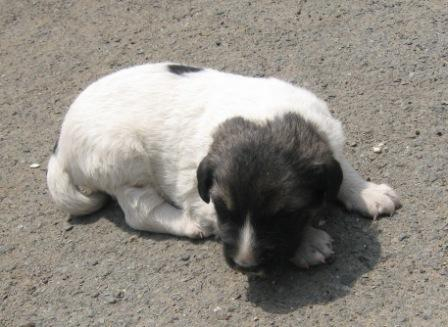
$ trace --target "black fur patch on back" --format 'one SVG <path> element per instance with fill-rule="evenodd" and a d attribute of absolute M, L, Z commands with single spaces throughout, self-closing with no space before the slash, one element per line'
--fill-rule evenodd
<path fill-rule="evenodd" d="M 202 68 L 188 66 L 173 64 L 169 65 L 168 66 L 168 70 L 172 73 L 178 75 L 182 75 L 188 73 L 199 72 L 203 70 Z"/>

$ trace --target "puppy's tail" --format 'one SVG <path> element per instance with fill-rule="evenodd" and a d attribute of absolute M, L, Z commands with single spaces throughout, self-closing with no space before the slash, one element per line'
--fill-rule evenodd
<path fill-rule="evenodd" d="M 57 206 L 63 210 L 73 215 L 84 215 L 95 212 L 101 208 L 107 199 L 107 195 L 103 193 L 97 192 L 89 194 L 80 191 L 78 187 L 72 183 L 70 176 L 58 160 L 57 155 L 52 155 L 49 161 L 48 167 L 47 180 L 48 187 L 52 198 Z"/>

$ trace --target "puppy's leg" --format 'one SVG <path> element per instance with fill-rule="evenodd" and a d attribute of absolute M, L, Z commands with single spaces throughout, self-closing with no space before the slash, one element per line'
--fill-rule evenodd
<path fill-rule="evenodd" d="M 116 196 L 119 204 L 124 212 L 127 224 L 133 228 L 138 230 L 149 231 L 159 233 L 163 233 L 194 238 L 201 238 L 209 236 L 203 229 L 182 210 L 174 207 L 161 198 L 153 188 L 149 187 L 138 188 L 136 187 L 126 187 L 117 191 Z"/>
<path fill-rule="evenodd" d="M 308 268 L 312 266 L 324 263 L 327 259 L 333 255 L 332 243 L 332 239 L 325 231 L 309 226 L 307 226 L 303 234 L 303 238 L 301 244 L 297 250 L 293 258 L 290 259 L 292 263 L 301 268 Z"/>
<path fill-rule="evenodd" d="M 339 199 L 343 202 L 347 209 L 357 211 L 374 219 L 383 214 L 391 215 L 401 206 L 399 197 L 395 191 L 392 188 L 385 184 L 377 184 L 365 181 L 354 169 L 346 159 L 338 159 L 343 172 L 343 179 L 338 196 Z"/>

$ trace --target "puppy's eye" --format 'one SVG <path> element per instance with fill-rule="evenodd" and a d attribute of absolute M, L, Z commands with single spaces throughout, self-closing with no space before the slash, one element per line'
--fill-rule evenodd
<path fill-rule="evenodd" d="M 215 209 L 217 213 L 219 218 L 224 221 L 234 223 L 238 223 L 240 220 L 239 216 L 228 209 L 224 202 L 225 201 L 223 201 L 219 199 L 215 199 L 214 202 Z"/>
<path fill-rule="evenodd" d="M 214 205 L 217 212 L 222 213 L 230 214 L 230 212 L 226 205 L 225 205 L 224 201 L 218 198 L 213 200 Z"/>
<path fill-rule="evenodd" d="M 281 219 L 287 219 L 297 217 L 298 213 L 297 210 L 285 209 L 278 211 L 274 214 L 274 217 Z"/>

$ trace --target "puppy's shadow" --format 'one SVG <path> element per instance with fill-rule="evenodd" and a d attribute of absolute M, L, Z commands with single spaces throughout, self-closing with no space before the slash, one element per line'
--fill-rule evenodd
<path fill-rule="evenodd" d="M 333 263 L 312 268 L 308 270 L 301 270 L 293 268 L 278 269 L 266 278 L 250 277 L 247 293 L 247 299 L 264 310 L 271 313 L 289 313 L 301 307 L 321 303 L 326 303 L 347 295 L 357 280 L 363 281 L 362 276 L 372 269 L 380 261 L 381 251 L 380 245 L 377 239 L 378 233 L 372 221 L 353 214 L 348 213 L 338 208 L 332 208 L 331 216 L 321 228 L 327 231 L 334 240 L 333 245 L 335 252 L 335 257 Z"/>
<path fill-rule="evenodd" d="M 337 207 L 332 207 L 325 224 L 319 228 L 326 230 L 334 240 L 333 245 L 336 254 L 333 263 L 314 267 L 308 270 L 300 270 L 292 266 L 280 267 L 272 272 L 266 278 L 248 277 L 247 300 L 266 311 L 272 313 L 288 313 L 296 310 L 301 307 L 321 303 L 327 303 L 349 294 L 355 282 L 363 280 L 362 276 L 374 268 L 380 259 L 381 253 L 381 248 L 377 239 L 378 233 L 375 223 L 358 215 L 348 213 Z M 112 201 L 101 210 L 88 216 L 70 218 L 69 223 L 76 225 L 92 224 L 103 218 L 108 220 L 127 233 L 147 239 L 158 241 L 165 241 L 173 238 L 173 236 L 161 234 L 142 232 L 131 229 L 125 222 L 123 213 L 117 203 Z M 180 240 L 197 243 L 214 239 L 199 240 L 181 239 Z"/>

